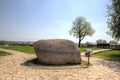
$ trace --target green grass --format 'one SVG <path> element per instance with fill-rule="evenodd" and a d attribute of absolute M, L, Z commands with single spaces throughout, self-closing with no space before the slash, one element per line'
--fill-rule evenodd
<path fill-rule="evenodd" d="M 0 48 L 9 49 L 23 52 L 31 54 L 31 53 L 35 53 L 33 47 L 31 46 L 0 46 Z M 86 50 L 86 48 L 80 48 L 80 52 L 85 52 Z M 89 48 L 93 50 L 98 50 L 102 48 Z"/>
<path fill-rule="evenodd" d="M 81 52 L 85 52 L 87 48 L 82 48 L 81 46 L 80 51 Z M 100 50 L 102 48 L 90 48 L 88 49 L 95 50 Z"/>
<path fill-rule="evenodd" d="M 19 51 L 31 54 L 34 53 L 35 53 L 33 47 L 31 46 L 0 46 L 0 48 L 8 49 L 13 50 Z"/>
<path fill-rule="evenodd" d="M 88 66 L 90 66 L 93 64 L 89 63 L 89 65 L 88 65 L 88 61 L 82 60 L 82 65 Z"/>
<path fill-rule="evenodd" d="M 100 52 L 92 55 L 92 57 L 102 58 L 103 59 L 115 61 L 120 61 L 120 50 L 112 50 L 110 51 Z"/>
<path fill-rule="evenodd" d="M 5 56 L 10 55 L 12 54 L 2 51 L 0 51 L 0 56 Z"/>

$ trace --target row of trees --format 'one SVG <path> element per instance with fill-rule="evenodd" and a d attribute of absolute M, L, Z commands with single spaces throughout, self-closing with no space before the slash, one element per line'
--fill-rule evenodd
<path fill-rule="evenodd" d="M 7 41 L 1 40 L 0 43 L 0 45 L 14 45 L 27 46 L 32 46 L 33 42 L 29 42 L 17 41 Z"/>
<path fill-rule="evenodd" d="M 117 45 L 119 44 L 118 41 L 114 40 L 112 40 L 108 42 L 106 40 L 100 39 L 95 42 L 98 44 L 108 44 L 106 43 Z"/>
<path fill-rule="evenodd" d="M 82 42 L 81 47 L 96 47 L 97 44 L 104 44 L 117 45 L 119 44 L 118 41 L 114 40 L 110 40 L 108 43 L 106 40 L 100 39 L 95 41 L 97 42 L 96 43 L 90 42 L 86 42 L 83 44 Z"/>

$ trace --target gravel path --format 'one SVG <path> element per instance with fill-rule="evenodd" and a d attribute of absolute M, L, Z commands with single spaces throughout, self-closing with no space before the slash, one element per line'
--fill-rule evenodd
<path fill-rule="evenodd" d="M 101 50 L 96 50 L 92 51 L 91 55 L 92 54 L 99 52 L 108 51 L 112 49 L 99 49 Z M 85 52 L 82 52 L 81 55 L 85 55 Z"/>
<path fill-rule="evenodd" d="M 2 57 L 0 57 L 0 80 L 120 80 L 120 64 L 119 62 L 109 61 L 99 59 L 95 58 L 91 58 L 91 63 L 94 64 L 90 67 L 88 68 L 84 68 L 70 69 L 72 68 L 64 69 L 38 69 L 25 66 L 23 66 L 20 64 L 26 62 L 24 61 L 37 57 L 33 54 L 28 54 L 21 52 L 11 50 L 7 50 L 3 49 L 0 48 L 0 50 L 12 53 L 13 55 L 6 56 Z M 82 55 L 82 59 L 86 59 L 87 58 Z"/>

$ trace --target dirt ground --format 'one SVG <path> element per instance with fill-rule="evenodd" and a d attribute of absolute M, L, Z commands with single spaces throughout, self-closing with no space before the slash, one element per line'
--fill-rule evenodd
<path fill-rule="evenodd" d="M 102 59 L 93 58 L 91 57 L 90 61 L 92 64 L 93 65 L 87 68 L 82 67 L 72 68 L 73 67 L 69 68 L 70 67 L 62 69 L 60 68 L 55 69 L 49 68 L 35 68 L 27 66 L 21 65 L 23 63 L 28 60 L 36 57 L 35 54 L 27 54 L 25 53 L 12 50 L 8 50 L 2 49 L 0 48 L 1 51 L 5 51 L 13 54 L 14 55 L 4 56 L 0 57 L 0 80 L 120 80 L 120 63 L 118 62 L 102 60 Z M 82 55 L 82 59 L 88 59 Z"/>

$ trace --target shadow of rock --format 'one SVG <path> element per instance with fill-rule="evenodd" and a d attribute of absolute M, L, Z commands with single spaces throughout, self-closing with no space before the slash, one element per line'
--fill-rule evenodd
<path fill-rule="evenodd" d="M 36 58 L 29 60 L 21 64 L 21 65 L 26 66 L 28 66 L 34 68 L 48 69 L 70 69 L 68 68 L 73 69 L 79 68 L 77 69 L 82 68 L 82 65 L 78 64 L 70 64 L 69 63 L 67 64 L 62 65 L 64 64 L 61 65 L 59 64 L 60 65 L 56 64 L 58 65 L 52 64 L 48 64 L 41 62 L 39 62 L 37 58 Z"/>

